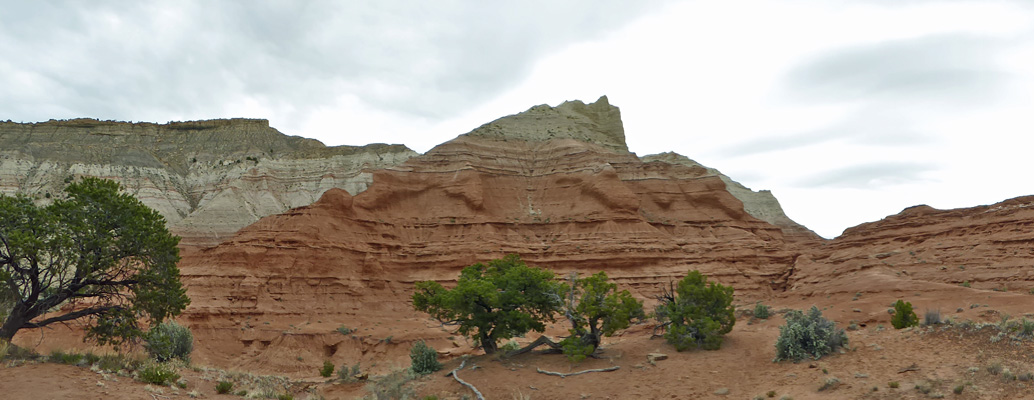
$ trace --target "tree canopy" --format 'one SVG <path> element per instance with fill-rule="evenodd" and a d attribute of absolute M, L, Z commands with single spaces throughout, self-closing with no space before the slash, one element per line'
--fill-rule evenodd
<path fill-rule="evenodd" d="M 13 299 L 0 331 L 0 338 L 9 340 L 21 329 L 42 327 L 55 323 L 79 320 L 85 324 L 87 337 L 101 344 L 119 344 L 142 334 L 138 320 L 146 319 L 153 324 L 180 313 L 190 302 L 179 279 L 177 237 L 168 233 L 164 218 L 132 196 L 122 192 L 118 182 L 86 177 L 67 186 L 63 194 L 48 205 L 39 206 L 26 196 L 0 196 L 0 283 Z"/>
<path fill-rule="evenodd" d="M 730 332 L 735 322 L 735 309 L 732 304 L 733 296 L 733 288 L 712 282 L 708 282 L 706 277 L 698 271 L 691 271 L 673 289 L 665 291 L 658 299 L 660 303 L 656 309 L 656 317 L 666 330 L 664 337 L 680 352 L 695 346 L 708 350 L 716 350 L 720 348 L 725 334 Z"/>
<path fill-rule="evenodd" d="M 632 320 L 645 318 L 642 302 L 637 300 L 626 290 L 618 291 L 616 284 L 609 282 L 606 273 L 602 271 L 588 277 L 579 279 L 573 273 L 564 287 L 564 305 L 562 311 L 573 327 L 568 331 L 572 334 L 560 343 L 565 354 L 574 361 L 578 361 L 594 353 L 599 346 L 603 336 L 610 336 L 617 331 L 628 327 Z"/>
<path fill-rule="evenodd" d="M 439 282 L 429 281 L 417 282 L 413 300 L 414 307 L 445 324 L 458 326 L 458 333 L 470 338 L 488 354 L 496 353 L 498 341 L 525 334 L 530 331 L 542 332 L 545 328 L 545 322 L 552 322 L 554 313 L 560 308 L 559 285 L 552 272 L 527 266 L 517 255 L 511 254 L 502 259 L 490 261 L 486 264 L 479 263 L 463 268 L 455 288 L 446 290 Z"/>

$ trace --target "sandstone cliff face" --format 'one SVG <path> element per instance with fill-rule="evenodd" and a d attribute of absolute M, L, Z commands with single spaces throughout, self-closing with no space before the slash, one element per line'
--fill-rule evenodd
<path fill-rule="evenodd" d="M 1034 285 L 1034 270 L 1031 266 L 1034 250 L 1034 195 L 1007 200 L 993 205 L 949 210 L 938 210 L 924 205 L 912 207 L 879 221 L 863 224 L 846 230 L 840 237 L 813 248 L 798 260 L 790 282 L 791 288 L 804 294 L 811 292 L 831 293 L 849 291 L 859 292 L 888 290 L 890 286 L 903 286 L 918 284 L 931 288 L 955 287 L 967 281 L 973 289 L 1028 292 Z M 858 276 L 871 276 L 877 279 L 860 280 Z"/>
<path fill-rule="evenodd" d="M 0 193 L 23 193 L 43 199 L 62 190 L 68 180 L 76 176 L 96 176 L 118 180 L 146 204 L 164 215 L 172 232 L 183 237 L 183 246 L 190 247 L 213 245 L 261 217 L 311 203 L 329 188 L 341 188 L 353 193 L 364 191 L 371 181 L 371 170 L 400 163 L 417 154 L 403 146 L 377 144 L 360 147 L 345 146 L 327 147 L 316 140 L 287 136 L 269 127 L 268 121 L 239 119 L 185 122 L 162 124 L 116 122 L 79 119 L 29 124 L 0 122 Z"/>
<path fill-rule="evenodd" d="M 450 285 L 462 267 L 517 252 L 530 264 L 562 273 L 606 271 L 615 281 L 646 299 L 658 293 L 659 287 L 695 268 L 724 283 L 733 285 L 745 299 L 781 291 L 797 253 L 780 228 L 750 215 L 719 175 L 700 166 L 666 162 L 644 162 L 617 143 L 615 121 L 619 111 L 602 100 L 591 105 L 572 102 L 553 108 L 538 106 L 523 114 L 502 118 L 393 167 L 375 171 L 369 189 L 354 195 L 342 190 L 329 190 L 317 203 L 259 220 L 219 246 L 186 256 L 180 266 L 193 302 L 185 317 L 199 335 L 210 339 L 203 353 L 245 365 L 275 365 L 279 372 L 307 371 L 310 367 L 275 355 L 323 349 L 303 356 L 336 360 L 363 360 L 404 355 L 413 339 L 426 339 L 443 351 L 463 347 L 445 338 L 449 335 L 412 309 L 409 298 L 416 280 L 438 280 Z M 334 331 L 339 324 L 363 330 L 345 336 Z"/>
<path fill-rule="evenodd" d="M 664 162 L 698 168 L 704 168 L 708 174 L 719 177 L 726 185 L 726 190 L 743 203 L 744 210 L 749 214 L 754 217 L 780 227 L 787 239 L 797 241 L 818 241 L 822 238 L 806 227 L 797 223 L 786 216 L 776 197 L 769 190 L 754 191 L 733 180 L 726 175 L 713 168 L 706 167 L 687 157 L 673 152 L 642 156 L 643 162 Z"/>

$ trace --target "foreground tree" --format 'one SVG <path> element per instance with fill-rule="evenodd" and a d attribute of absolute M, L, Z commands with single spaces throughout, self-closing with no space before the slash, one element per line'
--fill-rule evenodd
<path fill-rule="evenodd" d="M 697 271 L 690 271 L 686 277 L 679 282 L 677 286 L 666 291 L 657 299 L 661 302 L 656 309 L 656 317 L 661 324 L 657 327 L 666 329 L 664 336 L 679 352 L 694 347 L 710 350 L 720 349 L 725 334 L 730 332 L 735 322 L 734 308 L 732 304 L 733 296 L 733 288 L 712 282 L 708 282 L 706 277 Z"/>
<path fill-rule="evenodd" d="M 430 281 L 417 282 L 413 299 L 414 309 L 427 313 L 444 324 L 458 326 L 458 333 L 470 338 L 489 355 L 499 350 L 496 342 L 525 334 L 530 331 L 542 332 L 545 328 L 545 322 L 553 322 L 553 316 L 560 306 L 557 295 L 561 291 L 553 273 L 545 270 L 529 267 L 517 255 L 513 254 L 484 264 L 478 263 L 463 269 L 454 289 L 446 289 L 436 282 Z"/>
<path fill-rule="evenodd" d="M 645 318 L 642 302 L 634 299 L 627 290 L 618 291 L 616 284 L 609 282 L 606 274 L 602 271 L 586 278 L 578 279 L 576 274 L 572 274 L 564 288 L 564 306 L 562 312 L 572 325 L 570 330 L 571 336 L 560 342 L 564 353 L 573 361 L 579 361 L 594 353 L 599 346 L 603 336 L 610 336 L 617 331 L 628 327 L 632 320 Z"/>
<path fill-rule="evenodd" d="M 86 325 L 87 338 L 102 344 L 118 345 L 141 335 L 139 320 L 143 319 L 154 325 L 182 311 L 190 303 L 179 280 L 177 238 L 166 230 L 164 218 L 129 194 L 120 193 L 121 185 L 112 181 L 87 177 L 66 187 L 64 195 L 46 206 L 38 206 L 25 196 L 0 196 L 0 282 L 14 299 L 0 330 L 0 338 L 9 340 L 21 329 L 43 327 L 54 323 L 80 320 Z"/>

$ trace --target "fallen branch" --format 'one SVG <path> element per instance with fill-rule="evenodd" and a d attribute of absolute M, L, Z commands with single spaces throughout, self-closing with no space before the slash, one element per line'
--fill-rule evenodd
<path fill-rule="evenodd" d="M 557 353 L 562 352 L 563 348 L 558 343 L 554 342 L 547 337 L 543 335 L 523 348 L 505 353 L 503 356 L 507 358 L 526 353 L 531 351 L 536 348 L 545 345 L 551 348 L 544 351 L 548 352 L 555 352 Z"/>
<path fill-rule="evenodd" d="M 457 372 L 462 369 L 463 369 L 465 365 L 466 359 L 461 362 L 460 366 L 455 369 L 446 376 L 451 375 L 457 382 L 467 387 L 475 393 L 477 399 L 481 400 L 485 400 L 484 396 L 471 384 L 464 381 L 459 378 Z"/>
<path fill-rule="evenodd" d="M 571 373 L 563 373 L 548 371 L 543 370 L 536 367 L 537 372 L 544 374 L 551 375 L 559 376 L 563 378 L 570 376 L 593 372 L 606 372 L 618 370 L 621 367 L 617 366 L 612 367 L 599 369 L 593 369 L 587 370 Z"/>

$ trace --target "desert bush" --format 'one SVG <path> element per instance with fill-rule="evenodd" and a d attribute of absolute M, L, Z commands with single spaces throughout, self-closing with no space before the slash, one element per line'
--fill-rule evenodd
<path fill-rule="evenodd" d="M 157 385 L 166 386 L 179 380 L 180 376 L 172 365 L 165 363 L 156 363 L 152 362 L 144 366 L 139 372 L 139 380 L 146 383 L 157 384 Z"/>
<path fill-rule="evenodd" d="M 911 303 L 898 300 L 894 305 L 894 313 L 891 320 L 892 326 L 896 329 L 902 329 L 908 327 L 917 326 L 919 323 L 918 317 L 913 310 Z"/>
<path fill-rule="evenodd" d="M 232 391 L 233 387 L 233 382 L 227 381 L 219 381 L 216 386 L 216 392 L 219 394 L 228 394 Z"/>
<path fill-rule="evenodd" d="M 1034 321 L 1026 320 L 1028 319 L 1024 318 L 1019 322 L 1017 337 L 1021 339 L 1027 339 L 1034 338 Z"/>
<path fill-rule="evenodd" d="M 7 357 L 9 349 L 12 347 L 8 341 L 1 339 L 0 340 L 0 361 L 2 361 Z"/>
<path fill-rule="evenodd" d="M 408 387 L 407 383 L 414 378 L 408 370 L 396 370 L 385 376 L 370 383 L 366 388 L 373 396 L 377 400 L 396 400 L 413 398 L 415 394 L 412 388 Z"/>
<path fill-rule="evenodd" d="M 323 363 L 322 369 L 321 367 L 319 371 L 321 377 L 330 377 L 333 373 L 335 367 L 333 363 L 328 360 Z"/>
<path fill-rule="evenodd" d="M 516 341 L 512 340 L 506 343 L 500 347 L 500 349 L 504 354 L 515 351 L 520 349 L 520 345 Z"/>
<path fill-rule="evenodd" d="M 357 380 L 356 376 L 360 374 L 361 370 L 360 364 L 358 362 L 350 367 L 346 364 L 343 364 L 338 371 L 338 378 L 344 382 L 347 383 L 355 382 Z"/>
<path fill-rule="evenodd" d="M 756 302 L 753 312 L 754 317 L 761 319 L 765 319 L 769 318 L 770 314 L 770 307 L 761 303 L 762 302 Z"/>
<path fill-rule="evenodd" d="M 352 333 L 356 331 L 356 329 L 351 329 L 342 324 L 335 330 L 339 333 L 343 335 L 347 335 Z"/>
<path fill-rule="evenodd" d="M 81 354 L 71 353 L 66 353 L 60 350 L 53 350 L 49 358 L 49 362 L 72 365 L 77 365 L 82 361 L 83 357 Z"/>
<path fill-rule="evenodd" d="M 941 318 L 941 314 L 939 309 L 927 309 L 924 314 L 924 325 L 936 325 L 942 322 Z"/>
<path fill-rule="evenodd" d="M 438 355 L 436 350 L 428 345 L 422 340 L 416 342 L 411 349 L 411 368 L 414 373 L 420 375 L 425 375 L 440 370 L 442 367 L 438 360 Z"/>
<path fill-rule="evenodd" d="M 733 288 L 712 282 L 707 282 L 707 278 L 698 271 L 690 271 L 685 278 L 680 281 L 677 286 L 664 291 L 658 298 L 659 302 L 654 315 L 665 329 L 664 338 L 680 352 L 693 347 L 709 350 L 716 350 L 720 348 L 725 334 L 730 332 L 735 322 L 734 308 L 732 304 L 733 296 Z"/>
<path fill-rule="evenodd" d="M 176 358 L 189 362 L 189 356 L 193 349 L 193 337 L 188 327 L 180 325 L 174 321 L 167 321 L 151 328 L 144 336 L 145 342 L 144 346 L 152 358 L 160 362 L 164 362 Z"/>
<path fill-rule="evenodd" d="M 892 381 L 888 383 L 888 387 L 891 388 L 895 389 L 900 387 L 900 383 L 897 381 Z"/>
<path fill-rule="evenodd" d="M 818 389 L 818 391 L 822 391 L 834 389 L 840 385 L 839 379 L 835 377 L 831 377 L 826 379 L 823 383 Z"/>
<path fill-rule="evenodd" d="M 104 371 L 113 372 L 117 372 L 124 369 L 131 371 L 140 369 L 144 365 L 146 360 L 141 357 L 132 357 L 120 354 L 107 354 L 102 356 L 101 356 L 97 363 L 98 368 Z"/>
<path fill-rule="evenodd" d="M 780 334 L 776 342 L 776 356 L 774 361 L 789 360 L 796 362 L 808 358 L 818 359 L 835 351 L 842 346 L 846 345 L 848 341 L 846 334 L 843 329 L 837 329 L 835 323 L 823 317 L 820 310 L 814 306 L 805 314 L 798 310 L 789 311 L 785 316 L 786 324 L 780 327 Z"/>

